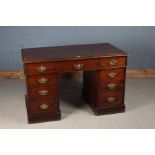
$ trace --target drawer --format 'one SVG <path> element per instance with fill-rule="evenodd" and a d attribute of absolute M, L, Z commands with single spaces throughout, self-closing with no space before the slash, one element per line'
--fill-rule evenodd
<path fill-rule="evenodd" d="M 51 86 L 50 85 L 46 86 L 38 86 L 34 88 L 28 88 L 28 96 L 31 101 L 45 100 L 48 99 L 57 99 L 58 97 L 58 89 L 56 85 L 55 86 Z"/>
<path fill-rule="evenodd" d="M 124 104 L 124 91 L 123 89 L 118 92 L 107 92 L 109 93 L 102 91 L 104 92 L 100 92 L 100 100 L 99 104 L 101 104 L 98 106 L 102 107 L 106 107 L 117 106 Z"/>
<path fill-rule="evenodd" d="M 107 57 L 109 58 L 104 58 L 99 60 L 99 65 L 100 67 L 109 68 L 121 66 L 126 66 L 127 62 L 127 57 Z"/>
<path fill-rule="evenodd" d="M 107 83 L 109 82 L 105 82 L 101 84 L 99 88 L 101 91 L 107 92 L 111 92 L 122 91 L 120 90 L 124 89 L 125 85 L 122 83 L 115 82 L 111 82 Z"/>
<path fill-rule="evenodd" d="M 42 86 L 43 87 L 49 85 L 56 85 L 58 81 L 58 76 L 54 74 L 45 74 L 41 75 L 37 75 L 27 76 L 26 78 L 27 82 L 27 86 L 29 87 Z"/>
<path fill-rule="evenodd" d="M 110 68 L 112 69 L 108 69 L 99 71 L 99 87 L 105 87 L 107 84 L 112 83 L 119 85 L 124 85 L 125 81 L 126 72 L 126 68 Z"/>
<path fill-rule="evenodd" d="M 63 61 L 59 63 L 60 70 L 61 72 L 72 71 L 88 70 L 92 70 L 97 68 L 98 66 L 98 61 L 94 59 L 90 60 L 90 59 L 88 60 L 83 60 L 67 61 Z"/>
<path fill-rule="evenodd" d="M 43 100 L 45 101 L 30 101 L 28 105 L 28 109 L 29 113 L 36 114 L 43 114 L 56 112 L 60 111 L 59 110 L 58 104 L 59 106 L 58 100 L 47 100 L 49 101 Z"/>
<path fill-rule="evenodd" d="M 24 69 L 26 75 L 37 74 L 43 74 L 47 73 L 56 72 L 58 68 L 57 65 L 57 63 L 51 62 L 49 63 L 37 63 L 25 64 Z"/>

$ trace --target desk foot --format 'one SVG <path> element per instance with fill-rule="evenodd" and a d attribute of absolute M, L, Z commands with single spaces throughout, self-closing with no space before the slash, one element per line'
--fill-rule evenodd
<path fill-rule="evenodd" d="M 59 113 L 42 115 L 34 115 L 28 114 L 28 123 L 30 124 L 34 123 L 38 123 L 52 121 L 60 120 L 61 118 L 61 114 L 59 111 Z"/>
<path fill-rule="evenodd" d="M 121 105 L 123 106 L 113 107 L 99 109 L 91 107 L 91 108 L 96 116 L 110 114 L 120 113 L 125 112 L 125 105 Z"/>

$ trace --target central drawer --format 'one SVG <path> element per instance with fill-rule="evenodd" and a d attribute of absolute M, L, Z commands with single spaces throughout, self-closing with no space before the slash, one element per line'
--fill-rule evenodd
<path fill-rule="evenodd" d="M 112 107 L 116 106 L 121 105 L 124 103 L 124 93 L 123 89 L 118 92 L 105 92 L 101 91 L 100 93 L 100 97 L 99 106 L 102 107 L 109 107 L 114 106 Z"/>
<path fill-rule="evenodd" d="M 77 60 L 63 61 L 59 63 L 59 66 L 60 72 L 74 71 L 87 70 L 92 70 L 97 68 L 98 66 L 98 61 L 95 59 L 90 59 L 92 60 L 88 59 L 90 60 Z"/>

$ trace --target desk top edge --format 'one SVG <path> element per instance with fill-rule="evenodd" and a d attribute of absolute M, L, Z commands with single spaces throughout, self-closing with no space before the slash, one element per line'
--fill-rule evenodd
<path fill-rule="evenodd" d="M 128 56 L 127 52 L 123 51 L 108 43 L 97 43 L 95 44 L 88 44 L 74 45 L 56 46 L 50 47 L 46 47 L 32 48 L 22 49 L 22 57 L 23 63 L 30 63 L 41 62 L 52 61 L 71 60 L 77 60 L 82 59 L 99 58 L 105 57 L 120 56 Z M 74 53 L 73 51 L 74 49 Z"/>

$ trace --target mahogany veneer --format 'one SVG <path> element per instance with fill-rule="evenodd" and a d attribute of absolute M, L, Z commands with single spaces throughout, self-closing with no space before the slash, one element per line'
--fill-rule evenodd
<path fill-rule="evenodd" d="M 98 43 L 100 44 L 77 45 L 64 46 L 50 47 L 38 48 L 22 49 L 22 55 L 24 66 L 24 72 L 26 76 L 26 83 L 27 93 L 26 98 L 28 118 L 29 123 L 33 123 L 54 120 L 58 120 L 61 118 L 61 114 L 59 106 L 59 84 L 58 80 L 60 74 L 67 72 L 83 71 L 83 85 L 82 96 L 88 103 L 96 115 L 121 112 L 125 111 L 124 99 L 125 89 L 125 80 L 127 60 L 127 53 L 115 47 L 108 43 Z"/>

